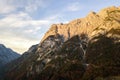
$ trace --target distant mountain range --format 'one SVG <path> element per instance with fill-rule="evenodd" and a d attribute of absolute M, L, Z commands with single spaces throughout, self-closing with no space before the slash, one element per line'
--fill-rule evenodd
<path fill-rule="evenodd" d="M 4 76 L 1 78 L 4 80 L 120 80 L 120 7 L 110 7 L 104 9 L 97 13 L 93 12 L 91 12 L 84 18 L 74 20 L 66 24 L 53 24 L 49 30 L 48 30 L 43 38 L 39 44 L 33 46 L 19 58 L 8 64 L 4 69 Z"/>
<path fill-rule="evenodd" d="M 9 48 L 7 48 L 2 44 L 0 44 L 0 67 L 1 67 L 13 60 L 21 56 L 19 55 L 21 54 L 19 54 L 15 52 Z"/>

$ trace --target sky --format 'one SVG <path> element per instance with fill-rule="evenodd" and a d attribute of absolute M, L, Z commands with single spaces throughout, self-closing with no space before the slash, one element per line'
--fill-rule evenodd
<path fill-rule="evenodd" d="M 21 54 L 29 49 L 29 47 L 35 44 L 38 44 L 45 33 L 50 27 L 50 25 L 58 23 L 66 23 L 72 20 L 79 18 L 85 17 L 89 12 L 93 11 L 98 12 L 100 9 L 112 6 L 119 6 L 120 2 L 120 0 L 0 0 L 0 44 L 3 44 L 8 47 Z"/>

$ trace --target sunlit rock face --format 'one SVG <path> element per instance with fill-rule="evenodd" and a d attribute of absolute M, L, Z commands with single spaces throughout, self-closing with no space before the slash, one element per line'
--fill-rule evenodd
<path fill-rule="evenodd" d="M 65 39 L 65 41 L 72 37 L 76 35 L 81 35 L 79 34 L 83 33 L 87 34 L 90 37 L 99 33 L 104 33 L 106 29 L 108 31 L 113 28 L 119 28 L 120 16 L 120 8 L 116 7 L 113 6 L 113 7 L 103 9 L 97 13 L 93 12 L 91 12 L 84 18 L 74 20 L 66 24 L 53 24 L 49 30 L 47 32 L 41 42 L 45 39 L 50 35 L 55 35 L 57 33 L 61 35 L 63 35 L 63 36 Z M 99 31 L 94 29 L 99 28 Z"/>
<path fill-rule="evenodd" d="M 6 70 L 5 76 L 6 80 L 12 79 L 13 80 L 109 80 L 107 79 L 113 80 L 111 79 L 119 80 L 120 70 L 119 66 L 120 64 L 120 8 L 116 7 L 110 7 L 104 9 L 97 13 L 93 12 L 91 12 L 84 18 L 74 20 L 66 24 L 53 24 L 49 30 L 48 30 L 43 38 L 38 45 L 31 47 L 23 56 L 18 59 L 21 63 L 16 63 L 16 65 L 13 69 L 9 69 L 9 71 Z"/>

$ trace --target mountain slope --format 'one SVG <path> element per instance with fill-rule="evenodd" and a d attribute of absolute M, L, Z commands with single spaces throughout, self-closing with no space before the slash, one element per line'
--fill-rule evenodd
<path fill-rule="evenodd" d="M 0 67 L 1 67 L 11 61 L 19 57 L 21 56 L 17 53 L 13 51 L 9 48 L 6 48 L 4 45 L 0 44 Z"/>
<path fill-rule="evenodd" d="M 45 35 L 40 43 L 34 48 L 36 49 L 30 48 L 29 52 L 30 50 L 30 54 L 26 53 L 18 59 L 21 59 L 20 64 L 16 62 L 16 67 L 13 68 L 8 70 L 5 75 L 5 79 L 8 80 L 60 80 L 113 80 L 111 79 L 119 80 L 120 78 L 120 71 L 119 73 L 120 67 L 119 69 L 120 63 L 120 8 L 118 7 L 110 7 L 104 9 L 97 13 L 93 12 L 89 13 L 85 18 L 78 19 L 70 22 L 71 23 L 65 24 L 55 24 L 51 26 L 51 27 Z M 25 59 L 23 59 L 23 58 L 25 55 L 29 56 Z"/>

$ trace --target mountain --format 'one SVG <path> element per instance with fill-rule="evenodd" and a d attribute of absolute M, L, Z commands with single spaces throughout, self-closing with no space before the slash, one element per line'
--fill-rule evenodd
<path fill-rule="evenodd" d="M 1 73 L 0 74 L 1 75 L 3 76 L 0 76 L 0 79 L 1 80 L 1 78 L 3 78 L 4 74 L 11 70 L 15 69 L 15 68 L 19 66 L 17 65 L 21 65 L 25 62 L 24 61 L 28 60 L 31 55 L 35 53 L 34 52 L 37 48 L 38 44 L 32 46 L 27 50 L 29 51 L 27 51 L 22 55 L 15 59 L 10 62 L 9 62 L 4 66 L 5 67 L 1 69 L 3 70 L 0 70 Z M 3 79 L 3 80 L 4 80 L 5 79 Z"/>
<path fill-rule="evenodd" d="M 7 48 L 2 44 L 0 44 L 0 67 L 1 67 L 13 60 L 19 57 L 20 57 L 20 55 L 9 48 Z"/>
<path fill-rule="evenodd" d="M 6 69 L 5 74 L 4 73 L 5 80 L 120 80 L 120 28 L 120 7 L 113 7 L 115 6 L 103 9 L 97 13 L 95 12 L 91 12 L 84 18 L 74 20 L 66 24 L 60 23 L 62 24 L 53 24 L 49 30 L 48 30 L 43 38 L 39 44 L 30 48 L 27 52 L 22 55 L 21 57 L 14 61 L 15 63 L 14 65 L 12 61 L 10 68 Z"/>

